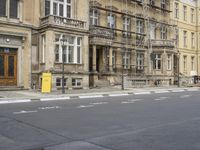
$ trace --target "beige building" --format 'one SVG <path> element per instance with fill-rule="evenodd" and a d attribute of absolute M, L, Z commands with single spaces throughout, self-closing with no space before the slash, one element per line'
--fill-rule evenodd
<path fill-rule="evenodd" d="M 179 56 L 180 80 L 181 78 L 180 83 L 185 84 L 195 83 L 194 82 L 194 76 L 198 76 L 199 74 L 199 49 L 200 47 L 198 43 L 199 41 L 199 1 L 195 0 L 175 0 L 172 3 L 171 7 L 172 5 L 173 14 L 172 12 L 171 17 L 175 22 L 176 20 L 177 27 L 176 31 L 177 47 Z"/>
<path fill-rule="evenodd" d="M 170 18 L 170 5 L 169 1 L 161 1 L 153 0 L 149 1 L 145 0 L 144 1 L 134 0 L 90 0 L 90 35 L 89 39 L 90 49 L 90 84 L 96 86 L 103 84 L 112 84 L 114 85 L 121 84 L 122 74 L 125 76 L 125 85 L 128 86 L 161 85 L 169 85 L 174 83 L 174 73 L 176 68 L 173 67 L 175 62 L 176 50 L 174 39 L 174 31 L 175 27 Z"/>
<path fill-rule="evenodd" d="M 35 18 L 35 23 L 38 28 L 32 35 L 33 42 L 32 73 L 33 78 L 33 83 L 37 86 L 41 86 L 41 76 L 43 72 L 51 72 L 53 77 L 52 81 L 52 85 L 53 89 L 60 89 L 63 81 L 65 88 L 69 89 L 82 88 L 88 88 L 89 77 L 88 68 L 88 55 L 89 57 L 88 48 L 88 37 L 89 33 L 88 18 L 89 5 L 82 0 L 35 0 L 36 7 L 40 10 L 34 9 L 36 17 Z M 64 63 L 64 73 L 65 77 L 64 81 L 62 79 L 62 63 Z"/>
<path fill-rule="evenodd" d="M 31 45 L 32 47 L 31 37 L 33 26 L 30 19 L 27 16 L 27 12 L 29 12 L 30 4 L 31 0 L 21 1 L 23 0 L 1 0 L 0 7 L 0 86 L 16 86 L 20 87 L 29 88 L 31 83 Z"/>
<path fill-rule="evenodd" d="M 199 25 L 199 2 L 194 0 L 135 0 L 32 0 L 2 0 L 0 7 L 0 86 L 12 86 L 28 88 L 41 88 L 41 83 L 42 73 L 47 72 L 52 72 L 52 84 L 53 90 L 61 89 L 63 83 L 66 89 L 86 88 L 99 86 L 118 85 L 122 84 L 122 76 L 126 87 L 141 86 L 152 86 L 156 85 L 163 86 L 177 84 L 179 74 L 181 79 L 181 83 L 189 83 L 193 82 L 194 76 L 198 75 L 200 69 L 198 63 L 200 61 L 199 50 L 200 46 L 197 42 L 200 40 Z M 63 63 L 65 79 L 62 81 L 62 67 Z"/>

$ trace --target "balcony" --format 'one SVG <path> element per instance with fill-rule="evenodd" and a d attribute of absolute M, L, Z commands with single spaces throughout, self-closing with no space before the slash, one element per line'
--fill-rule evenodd
<path fill-rule="evenodd" d="M 175 41 L 171 40 L 151 40 L 151 43 L 152 47 L 164 47 L 171 48 L 175 48 Z"/>
<path fill-rule="evenodd" d="M 91 27 L 90 30 L 90 37 L 97 37 L 107 39 L 113 39 L 114 38 L 114 34 L 115 34 L 113 30 L 109 29 L 102 28 L 96 27 Z"/>
<path fill-rule="evenodd" d="M 56 16 L 51 15 L 41 18 L 40 22 L 41 26 L 41 27 L 50 26 L 48 25 L 54 26 L 58 26 L 62 27 L 73 28 L 78 29 L 85 30 L 87 29 L 86 24 L 86 22 L 84 21 L 79 20 L 70 18 L 60 17 L 62 16 Z"/>

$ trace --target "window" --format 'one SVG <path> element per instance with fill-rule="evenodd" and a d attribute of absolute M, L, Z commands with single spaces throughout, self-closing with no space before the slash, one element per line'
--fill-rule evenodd
<path fill-rule="evenodd" d="M 50 14 L 50 0 L 45 0 L 45 16 L 51 15 Z"/>
<path fill-rule="evenodd" d="M 112 53 L 112 62 L 113 68 L 116 68 L 116 51 L 113 50 Z"/>
<path fill-rule="evenodd" d="M 130 53 L 129 52 L 125 52 L 123 56 L 123 68 L 125 69 L 129 69 L 130 67 Z"/>
<path fill-rule="evenodd" d="M 184 38 L 183 36 L 184 42 L 184 47 L 187 47 L 187 31 L 183 31 L 183 34 Z"/>
<path fill-rule="evenodd" d="M 183 56 L 183 63 L 184 71 L 186 71 L 187 65 L 187 56 Z"/>
<path fill-rule="evenodd" d="M 155 5 L 155 1 L 153 0 L 149 0 L 149 4 L 153 6 Z"/>
<path fill-rule="evenodd" d="M 41 37 L 41 63 L 45 63 L 45 56 L 46 42 L 46 37 L 47 36 L 43 35 Z"/>
<path fill-rule="evenodd" d="M 60 16 L 64 17 L 71 18 L 71 0 L 53 0 L 52 4 L 51 1 L 52 0 L 45 0 L 45 16 L 51 15 Z"/>
<path fill-rule="evenodd" d="M 175 31 L 175 39 L 176 41 L 175 40 L 177 47 L 179 44 L 179 30 L 177 28 Z"/>
<path fill-rule="evenodd" d="M 162 9 L 166 9 L 166 0 L 161 0 L 161 7 Z"/>
<path fill-rule="evenodd" d="M 187 21 L 187 6 L 183 6 L 183 20 L 186 21 Z"/>
<path fill-rule="evenodd" d="M 0 11 L 0 17 L 5 17 L 6 15 L 6 0 L 1 0 Z"/>
<path fill-rule="evenodd" d="M 56 85 L 57 87 L 61 87 L 62 85 L 62 78 L 56 78 Z M 67 78 L 64 78 L 64 86 L 68 85 L 66 84 L 67 82 Z"/>
<path fill-rule="evenodd" d="M 167 39 L 167 30 L 166 26 L 162 25 L 161 28 L 161 32 L 160 30 L 161 34 L 161 39 Z"/>
<path fill-rule="evenodd" d="M 82 52 L 82 39 L 83 38 L 79 37 L 64 35 L 56 35 L 55 50 L 55 62 L 61 63 L 63 60 L 66 64 L 67 63 L 81 64 L 82 62 L 82 56 L 81 58 Z M 65 41 L 65 44 L 63 45 L 62 46 L 61 41 L 62 37 Z M 63 56 L 62 54 L 63 52 Z"/>
<path fill-rule="evenodd" d="M 161 69 L 161 54 L 154 54 L 154 69 L 159 70 Z"/>
<path fill-rule="evenodd" d="M 172 55 L 171 54 L 167 54 L 167 70 L 171 70 L 172 68 Z"/>
<path fill-rule="evenodd" d="M 195 9 L 191 8 L 191 23 L 194 23 L 194 10 Z"/>
<path fill-rule="evenodd" d="M 5 0 L 0 0 L 0 17 L 4 17 L 8 16 L 7 17 L 12 18 L 19 18 L 19 0 L 9 0 L 11 1 Z M 9 12 L 9 17 L 8 14 L 8 12 L 6 10 L 10 11 Z"/>
<path fill-rule="evenodd" d="M 179 5 L 180 4 L 176 3 L 174 5 L 175 9 L 174 7 L 174 17 L 178 19 L 179 17 Z"/>
<path fill-rule="evenodd" d="M 137 20 L 136 23 L 136 32 L 139 33 L 144 33 L 144 22 L 141 20 Z"/>
<path fill-rule="evenodd" d="M 137 69 L 139 70 L 143 70 L 144 68 L 144 54 L 142 53 L 137 53 Z"/>
<path fill-rule="evenodd" d="M 123 30 L 128 31 L 132 30 L 131 29 L 131 18 L 125 16 L 124 18 L 123 16 Z"/>
<path fill-rule="evenodd" d="M 99 13 L 97 9 L 91 9 L 90 12 L 90 25 L 99 25 Z"/>
<path fill-rule="evenodd" d="M 194 71 L 195 70 L 194 61 L 195 57 L 193 55 L 191 58 L 191 70 Z"/>
<path fill-rule="evenodd" d="M 150 23 L 150 39 L 155 39 L 156 35 L 156 27 L 155 23 Z"/>
<path fill-rule="evenodd" d="M 192 31 L 191 36 L 191 47 L 194 48 L 195 46 L 195 35 Z"/>
<path fill-rule="evenodd" d="M 115 28 L 115 15 L 111 13 L 109 13 L 107 17 L 107 21 L 109 29 L 110 28 Z"/>
<path fill-rule="evenodd" d="M 75 87 L 80 87 L 82 82 L 82 79 L 74 78 L 72 80 L 72 86 Z"/>

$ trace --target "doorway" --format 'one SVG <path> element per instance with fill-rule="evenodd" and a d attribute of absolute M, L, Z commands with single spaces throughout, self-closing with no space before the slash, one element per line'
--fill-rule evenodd
<path fill-rule="evenodd" d="M 0 47 L 0 86 L 16 86 L 17 84 L 17 49 L 13 48 L 4 48 Z"/>

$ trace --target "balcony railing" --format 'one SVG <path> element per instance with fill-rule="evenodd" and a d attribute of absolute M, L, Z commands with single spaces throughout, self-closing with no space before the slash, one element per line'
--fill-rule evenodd
<path fill-rule="evenodd" d="M 175 46 L 175 41 L 171 40 L 151 40 L 151 43 L 152 47 L 169 47 L 174 48 Z"/>
<path fill-rule="evenodd" d="M 49 25 L 53 25 L 57 26 L 66 27 L 80 29 L 86 29 L 86 22 L 84 21 L 79 20 L 75 19 L 69 18 L 58 16 L 48 15 L 50 16 L 48 16 L 41 18 L 40 22 L 42 27 L 45 26 Z"/>
<path fill-rule="evenodd" d="M 91 27 L 90 30 L 90 37 L 97 37 L 107 39 L 113 39 L 115 35 L 115 32 L 109 29 L 100 28 L 96 27 Z"/>

